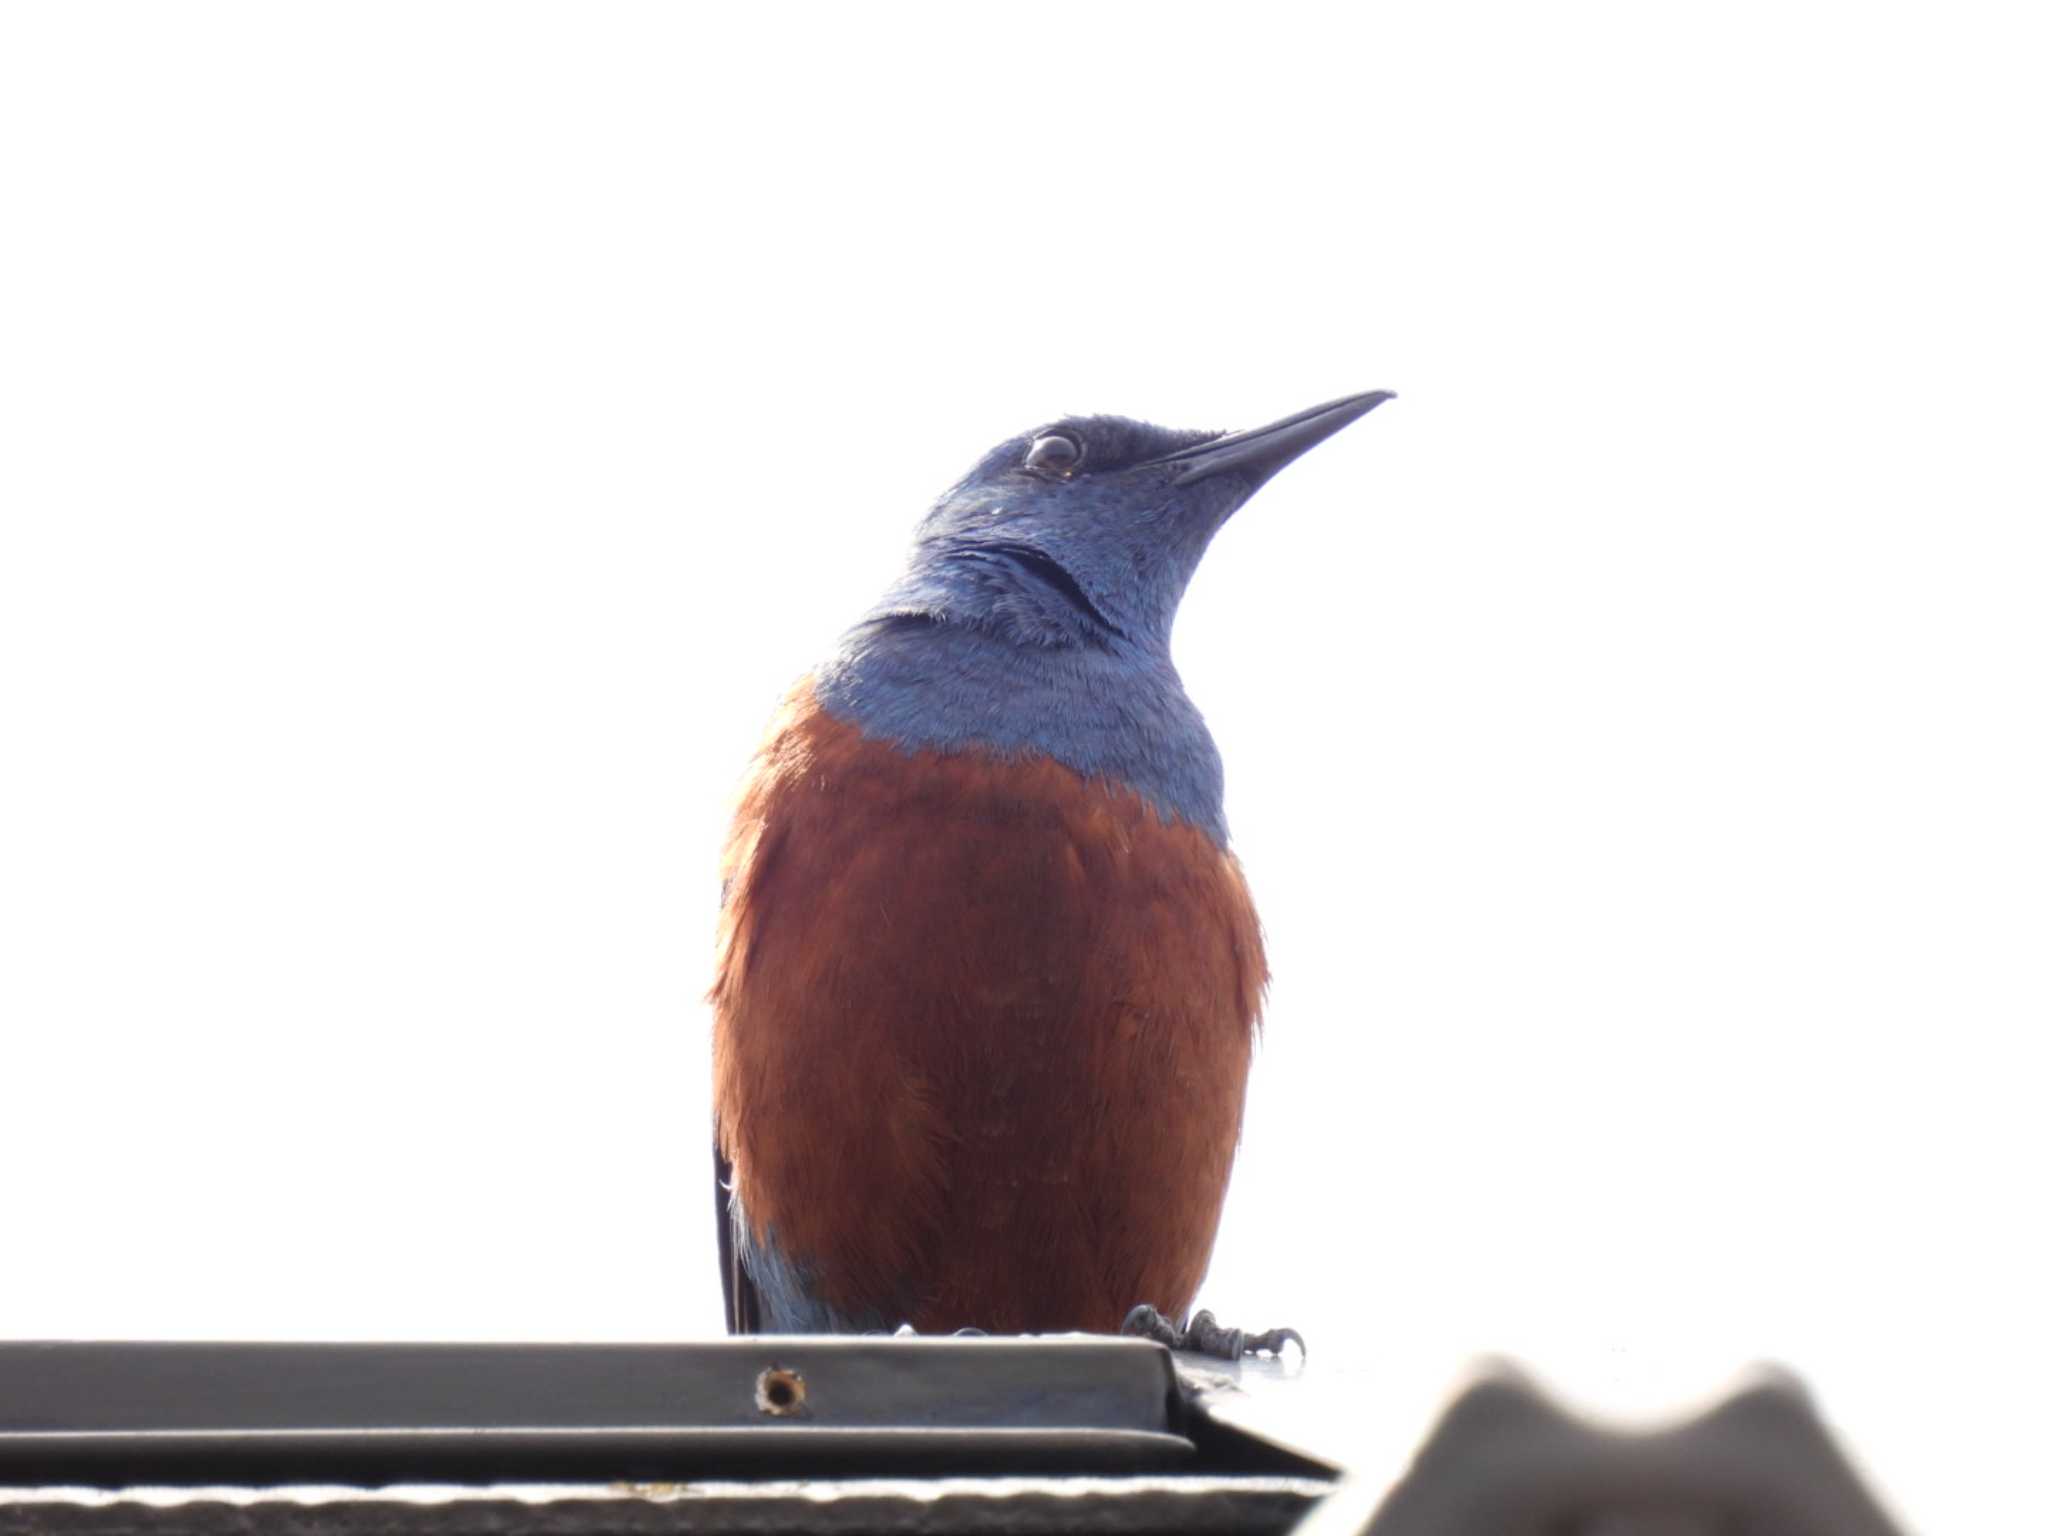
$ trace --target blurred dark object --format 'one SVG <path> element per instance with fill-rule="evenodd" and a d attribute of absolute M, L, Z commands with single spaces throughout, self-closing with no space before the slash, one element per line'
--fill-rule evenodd
<path fill-rule="evenodd" d="M 1299 1527 L 1300 1536 L 1753 1536 L 1901 1536 L 1826 1431 L 1802 1385 L 1787 1373 L 1770 1369 L 1694 1419 L 1666 1429 L 1638 1431 L 1599 1428 L 1559 1408 L 1513 1366 L 1496 1365 L 1455 1400 L 1392 1492 L 1345 1483 Z"/>

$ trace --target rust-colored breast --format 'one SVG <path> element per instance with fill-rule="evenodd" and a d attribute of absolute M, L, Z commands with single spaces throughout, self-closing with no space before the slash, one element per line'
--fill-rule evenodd
<path fill-rule="evenodd" d="M 714 987 L 714 1095 L 719 1138 L 752 1229 L 806 1269 L 824 1300 L 849 1313 L 872 1308 L 931 1332 L 971 1325 L 995 1331 L 1113 1330 L 1138 1301 L 1184 1312 L 1207 1266 L 1241 1121 L 1252 1041 L 1267 974 L 1258 923 L 1237 861 L 1190 825 L 1165 823 L 1133 792 L 1090 782 L 1051 760 L 902 752 L 823 712 L 805 686 L 793 694 L 754 762 L 725 853 L 726 894 Z"/>

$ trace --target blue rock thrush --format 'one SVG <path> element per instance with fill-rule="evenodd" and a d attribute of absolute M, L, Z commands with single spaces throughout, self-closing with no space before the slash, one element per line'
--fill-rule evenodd
<path fill-rule="evenodd" d="M 1182 595 L 1218 528 L 1278 469 L 1391 396 L 1371 391 L 1244 433 L 1172 431 L 1116 416 L 1066 419 L 1001 443 L 941 498 L 919 526 L 906 572 L 786 700 L 751 766 L 723 859 L 724 895 L 713 986 L 716 1189 L 728 1326 L 735 1332 L 787 1332 L 1132 1330 L 1220 1353 L 1279 1346 L 1289 1330 L 1251 1337 L 1185 1316 L 1208 1265 L 1236 1146 L 1267 972 L 1260 927 L 1225 828 L 1221 756 L 1170 660 L 1169 635 Z"/>

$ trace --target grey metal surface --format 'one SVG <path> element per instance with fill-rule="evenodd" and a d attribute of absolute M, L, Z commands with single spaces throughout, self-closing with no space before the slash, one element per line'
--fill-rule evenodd
<path fill-rule="evenodd" d="M 710 1531 L 848 1536 L 861 1532 L 1058 1533 L 1239 1533 L 1256 1536 L 1287 1531 L 1329 1486 L 1323 1480 L 1287 1477 L 1073 1477 L 739 1483 L 348 1487 L 93 1489 L 0 1489 L 0 1536 L 118 1536 L 186 1531 L 237 1536 L 361 1536 L 372 1531 L 398 1536 L 494 1536 L 514 1532 L 537 1536 Z"/>
<path fill-rule="evenodd" d="M 1050 1470 L 1159 1471 L 1190 1466 L 1195 1456 L 1169 1359 L 1153 1345 L 1116 1339 L 811 1339 L 780 1337 L 681 1345 L 592 1346 L 0 1343 L 0 1483 L 275 1482 L 587 1477 L 655 1479 L 709 1476 L 875 1474 L 957 1475 Z"/>

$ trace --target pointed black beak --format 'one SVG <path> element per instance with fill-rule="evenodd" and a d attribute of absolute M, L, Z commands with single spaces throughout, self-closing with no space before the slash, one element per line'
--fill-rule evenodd
<path fill-rule="evenodd" d="M 1342 398 L 1295 414 L 1261 428 L 1225 435 L 1152 462 L 1177 468 L 1176 484 L 1188 484 L 1228 470 L 1245 475 L 1254 490 L 1294 459 L 1396 395 L 1390 391 L 1373 391 Z"/>

